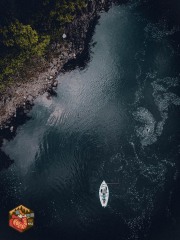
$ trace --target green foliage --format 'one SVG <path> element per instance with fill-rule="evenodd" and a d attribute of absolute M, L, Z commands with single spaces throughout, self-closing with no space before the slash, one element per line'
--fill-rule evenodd
<path fill-rule="evenodd" d="M 40 40 L 31 50 L 32 54 L 34 55 L 43 56 L 45 52 L 47 46 L 49 45 L 50 41 L 50 36 L 48 35 L 44 36 L 42 36 L 41 35 Z"/>
<path fill-rule="evenodd" d="M 4 81 L 6 78 L 10 79 L 10 76 L 14 74 L 23 67 L 23 65 L 25 61 L 33 56 L 39 56 L 39 57 L 44 55 L 46 48 L 49 45 L 50 41 L 50 37 L 49 35 L 39 36 L 36 30 L 33 30 L 31 26 L 29 25 L 24 25 L 17 20 L 13 23 L 12 23 L 7 27 L 5 27 L 0 31 L 2 44 L 9 49 L 12 50 L 14 49 L 16 51 L 11 51 L 17 53 L 12 55 L 11 53 L 7 54 L 6 55 L 0 62 L 0 70 L 1 68 L 0 77 L 0 82 Z"/>
<path fill-rule="evenodd" d="M 77 0 L 77 6 L 79 10 L 80 8 L 80 10 L 86 7 L 87 5 L 87 1 Z"/>
<path fill-rule="evenodd" d="M 88 0 L 26 0 L 22 1 L 16 0 L 8 0 L 8 6 L 7 4 L 7 0 L 0 0 L 0 7 L 1 11 L 0 20 L 0 50 L 1 48 L 0 57 L 0 91 L 1 91 L 5 83 L 14 78 L 11 77 L 23 68 L 28 59 L 42 58 L 46 54 L 46 50 L 51 42 L 57 42 L 61 40 L 64 27 L 73 21 L 76 16 L 86 7 Z"/>
<path fill-rule="evenodd" d="M 33 45 L 37 44 L 38 40 L 38 34 L 35 30 L 34 31 L 30 25 L 24 25 L 17 20 L 16 19 L 15 23 L 12 23 L 8 26 L 3 29 L 1 29 L 0 33 L 2 34 L 3 40 L 2 39 L 3 44 L 7 47 L 17 47 L 21 49 L 28 49 L 32 47 Z"/>
<path fill-rule="evenodd" d="M 26 57 L 23 53 L 17 56 L 18 57 L 11 58 L 11 56 L 8 56 L 3 59 L 3 65 L 1 62 L 2 60 L 0 62 L 2 67 L 2 69 L 0 75 L 0 83 L 4 82 L 4 81 L 8 76 L 8 81 L 12 80 L 11 77 L 14 74 L 23 67 L 23 64 L 26 59 Z"/>
<path fill-rule="evenodd" d="M 71 23 L 73 20 L 74 18 L 75 17 L 70 14 L 67 14 L 63 16 L 64 15 L 61 15 L 57 16 L 57 20 L 62 23 Z"/>
<path fill-rule="evenodd" d="M 76 15 L 77 14 L 77 10 L 81 10 L 86 7 L 87 0 L 86 2 L 86 0 L 66 1 L 58 1 L 56 0 L 55 2 L 55 6 L 50 12 L 50 17 L 52 17 L 52 20 L 59 22 L 62 25 L 67 23 L 71 23 Z"/>

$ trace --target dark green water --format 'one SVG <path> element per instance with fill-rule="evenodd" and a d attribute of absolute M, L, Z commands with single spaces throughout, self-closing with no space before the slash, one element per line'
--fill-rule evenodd
<path fill-rule="evenodd" d="M 105 240 L 144 239 L 175 240 L 180 238 L 180 208 L 178 204 L 180 197 L 179 186 L 179 135 L 179 108 L 180 104 L 179 89 L 179 47 L 178 43 L 179 29 L 175 16 L 170 19 L 165 15 L 166 11 L 160 12 L 157 5 L 149 1 L 142 3 L 131 3 L 111 8 L 108 13 L 102 13 L 99 23 L 96 27 L 90 46 L 90 60 L 86 63 L 84 68 L 76 68 L 58 76 L 60 83 L 57 90 L 57 96 L 49 100 L 44 96 L 38 98 L 34 107 L 30 114 L 31 120 L 18 128 L 16 137 L 12 140 L 4 142 L 3 151 L 16 161 L 8 169 L 0 171 L 0 239 L 5 240 L 16 239 L 39 240 L 64 239 L 95 240 L 101 238 Z M 8 227 L 8 211 L 21 204 L 35 211 L 35 227 L 27 232 L 20 234 Z M 104 179 L 107 183 L 116 182 L 120 185 L 109 185 L 110 195 L 108 207 L 104 209 L 101 207 L 98 195 L 99 186 Z"/>

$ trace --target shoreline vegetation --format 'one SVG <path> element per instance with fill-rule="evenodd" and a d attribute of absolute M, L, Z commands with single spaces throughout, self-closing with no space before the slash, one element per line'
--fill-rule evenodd
<path fill-rule="evenodd" d="M 77 59 L 83 52 L 85 48 L 88 32 L 91 25 L 98 17 L 98 13 L 102 10 L 108 10 L 112 2 L 111 0 L 65 0 L 41 0 L 37 2 L 36 0 L 27 1 L 15 0 L 2 0 L 1 4 L 0 25 L 0 47 L 1 51 L 0 56 L 0 128 L 13 132 L 14 128 L 13 123 L 16 119 L 19 110 L 25 114 L 31 107 L 35 98 L 41 94 L 55 90 L 58 83 L 56 79 L 57 74 L 63 69 L 63 67 L 68 61 Z"/>

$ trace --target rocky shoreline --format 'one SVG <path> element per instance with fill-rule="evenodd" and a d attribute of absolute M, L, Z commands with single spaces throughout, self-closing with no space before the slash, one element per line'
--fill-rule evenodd
<path fill-rule="evenodd" d="M 13 122 L 15 122 L 18 114 L 22 115 L 27 113 L 32 106 L 35 99 L 40 95 L 46 92 L 49 92 L 49 94 L 54 91 L 58 84 L 56 78 L 58 74 L 62 71 L 63 67 L 68 61 L 77 59 L 85 50 L 87 40 L 87 36 L 94 21 L 96 21 L 99 15 L 99 12 L 103 10 L 108 10 L 113 1 L 109 0 L 103 0 L 99 1 L 93 0 L 88 3 L 86 8 L 83 13 L 70 24 L 65 28 L 65 33 L 66 37 L 61 44 L 55 44 L 51 46 L 51 50 L 53 53 L 53 58 L 48 62 L 44 63 L 44 67 L 43 71 L 37 71 L 35 75 L 27 81 L 20 83 L 19 82 L 15 83 L 10 87 L 6 91 L 0 98 L 0 127 L 1 131 L 5 129 L 12 133 L 15 129 L 14 128 Z"/>

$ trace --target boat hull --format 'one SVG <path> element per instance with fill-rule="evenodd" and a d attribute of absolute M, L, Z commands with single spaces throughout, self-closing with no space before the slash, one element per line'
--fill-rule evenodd
<path fill-rule="evenodd" d="M 102 207 L 106 207 L 108 203 L 109 197 L 109 191 L 108 186 L 105 181 L 103 181 L 100 186 L 99 191 L 99 196 Z"/>

